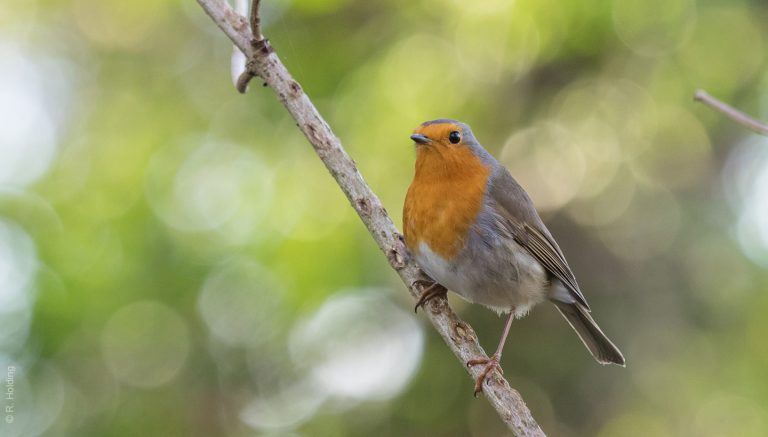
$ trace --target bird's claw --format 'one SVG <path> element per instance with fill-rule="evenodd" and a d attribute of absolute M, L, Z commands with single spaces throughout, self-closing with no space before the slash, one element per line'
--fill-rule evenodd
<path fill-rule="evenodd" d="M 420 280 L 414 282 L 413 286 L 422 289 L 420 296 L 413 310 L 417 313 L 419 308 L 422 307 L 433 298 L 442 296 L 444 298 L 447 294 L 447 289 L 437 282 L 431 282 Z M 425 285 L 429 283 L 429 287 Z"/>
<path fill-rule="evenodd" d="M 472 359 L 467 362 L 467 367 L 471 367 L 477 365 L 483 365 L 485 366 L 479 376 L 476 378 L 474 388 L 474 396 L 477 397 L 477 394 L 483 391 L 482 385 L 488 376 L 494 369 L 499 371 L 503 375 L 503 370 L 500 365 L 500 357 L 494 353 L 490 358 Z"/>

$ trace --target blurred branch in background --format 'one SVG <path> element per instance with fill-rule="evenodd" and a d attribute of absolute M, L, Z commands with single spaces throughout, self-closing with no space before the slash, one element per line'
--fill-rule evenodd
<path fill-rule="evenodd" d="M 723 102 L 713 97 L 703 90 L 697 90 L 694 96 L 694 100 L 701 102 L 717 110 L 738 123 L 757 133 L 768 136 L 768 125 L 759 121 Z"/>
<path fill-rule="evenodd" d="M 233 10 L 225 0 L 196 0 L 221 29 L 248 58 L 247 71 L 238 79 L 237 87 L 242 93 L 253 76 L 258 76 L 275 92 L 341 188 L 380 248 L 385 253 L 392 268 L 396 270 L 414 298 L 419 298 L 419 290 L 413 285 L 423 277 L 419 268 L 409 255 L 396 228 L 378 198 L 364 181 L 355 164 L 300 86 L 293 78 L 259 31 L 258 0 L 254 2 L 251 12 L 250 26 L 248 21 Z M 544 435 L 521 397 L 499 373 L 495 372 L 484 392 L 489 401 L 504 422 L 516 436 L 539 436 Z M 445 300 L 430 303 L 425 313 L 445 341 L 463 365 L 471 359 L 487 356 L 479 344 L 472 328 L 460 319 L 450 308 Z M 471 376 L 477 377 L 481 369 L 467 368 Z M 252 34 L 251 27 L 257 31 Z"/>

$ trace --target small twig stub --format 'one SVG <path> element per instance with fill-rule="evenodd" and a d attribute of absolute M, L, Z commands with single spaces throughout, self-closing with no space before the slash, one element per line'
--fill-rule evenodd
<path fill-rule="evenodd" d="M 252 0 L 251 3 L 250 14 L 250 18 L 249 20 L 254 40 L 258 41 L 264 39 L 261 30 L 260 7 L 260 0 Z"/>
<path fill-rule="evenodd" d="M 260 0 L 252 0 L 251 5 L 249 23 L 252 36 L 250 44 L 253 49 L 252 54 L 252 58 L 246 62 L 246 69 L 239 77 L 236 83 L 236 88 L 238 92 L 245 93 L 251 80 L 259 74 L 254 67 L 254 58 L 261 56 L 266 56 L 270 54 L 274 51 L 268 39 L 264 38 L 261 29 L 261 23 L 259 5 L 260 7 Z"/>

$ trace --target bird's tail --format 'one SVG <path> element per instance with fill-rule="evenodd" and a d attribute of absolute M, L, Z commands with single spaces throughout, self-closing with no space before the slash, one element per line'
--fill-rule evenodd
<path fill-rule="evenodd" d="M 601 330 L 589 313 L 587 309 L 577 303 L 566 303 L 555 300 L 552 301 L 560 312 L 565 318 L 597 361 L 602 364 L 614 364 L 625 366 L 625 359 L 620 351 L 608 338 Z"/>

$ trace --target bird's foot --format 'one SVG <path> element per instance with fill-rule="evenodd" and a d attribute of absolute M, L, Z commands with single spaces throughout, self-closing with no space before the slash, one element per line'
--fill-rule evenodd
<path fill-rule="evenodd" d="M 423 307 L 427 302 L 436 297 L 441 297 L 445 298 L 447 295 L 447 289 L 439 283 L 422 280 L 419 280 L 414 282 L 413 286 L 421 290 L 419 298 L 413 311 L 418 312 L 419 307 Z"/>
<path fill-rule="evenodd" d="M 475 381 L 474 392 L 474 396 L 477 397 L 477 394 L 483 391 L 483 383 L 491 372 L 496 368 L 503 376 L 503 370 L 500 365 L 500 357 L 497 353 L 488 358 L 475 359 L 467 361 L 467 367 L 471 367 L 477 365 L 485 365 L 482 371 Z"/>

